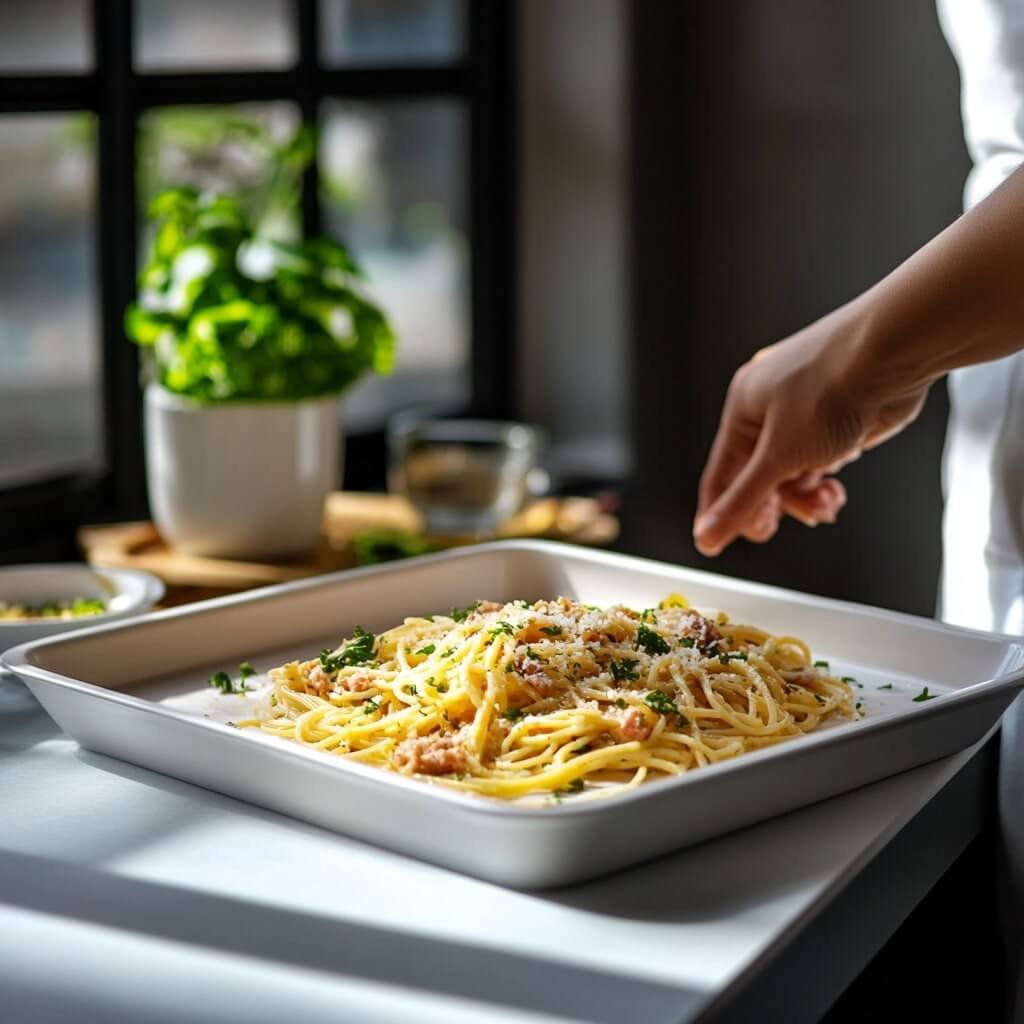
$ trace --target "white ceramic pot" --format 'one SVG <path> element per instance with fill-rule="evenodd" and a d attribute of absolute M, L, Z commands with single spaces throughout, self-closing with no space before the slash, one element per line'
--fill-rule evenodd
<path fill-rule="evenodd" d="M 150 383 L 145 390 L 145 440 L 148 491 L 153 518 L 162 535 L 180 552 L 230 558 L 285 558 L 309 553 L 320 535 L 325 496 L 336 487 L 341 469 L 341 432 L 337 396 L 294 402 L 238 402 L 202 405 Z"/>

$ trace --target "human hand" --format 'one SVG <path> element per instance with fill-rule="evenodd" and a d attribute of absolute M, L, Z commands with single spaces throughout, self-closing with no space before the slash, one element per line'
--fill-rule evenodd
<path fill-rule="evenodd" d="M 868 356 L 858 319 L 847 306 L 781 342 L 759 352 L 736 372 L 729 388 L 719 427 L 701 480 L 694 534 L 698 549 L 705 555 L 716 555 L 739 536 L 762 543 L 775 534 L 782 514 L 788 514 L 809 526 L 834 521 L 846 501 L 845 487 L 831 474 L 907 426 L 921 411 L 930 382 L 904 380 L 906 374 L 888 373 L 877 356 Z"/>

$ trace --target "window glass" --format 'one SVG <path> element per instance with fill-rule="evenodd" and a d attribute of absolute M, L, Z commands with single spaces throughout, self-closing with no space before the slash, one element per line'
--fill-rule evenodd
<path fill-rule="evenodd" d="M 136 66 L 143 71 L 192 71 L 232 69 L 280 68 L 292 65 L 297 57 L 290 3 L 285 0 L 136 0 L 135 35 Z"/>
<path fill-rule="evenodd" d="M 0 117 L 0 330 L 0 487 L 98 467 L 102 461 L 101 366 L 98 340 L 94 240 L 95 125 L 91 114 L 17 115 Z"/>
<path fill-rule="evenodd" d="M 91 27 L 87 0 L 29 0 L 25 2 L 8 0 L 0 5 L 0 73 L 75 73 L 90 70 L 92 66 L 90 31 Z"/>
<path fill-rule="evenodd" d="M 465 120 L 463 107 L 451 101 L 356 103 L 331 100 L 323 104 L 320 148 L 325 230 L 349 246 L 368 275 L 370 290 L 390 316 L 398 338 L 397 365 L 393 376 L 364 379 L 345 400 L 345 422 L 356 429 L 381 425 L 388 414 L 410 404 L 463 404 L 469 397 L 469 302 L 465 164 Z"/>
<path fill-rule="evenodd" d="M 321 7 L 321 48 L 324 61 L 332 65 L 435 63 L 459 59 L 464 53 L 466 10 L 464 0 L 323 0 Z"/>

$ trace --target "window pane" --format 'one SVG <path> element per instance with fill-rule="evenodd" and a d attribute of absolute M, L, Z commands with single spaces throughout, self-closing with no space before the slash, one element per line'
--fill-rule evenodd
<path fill-rule="evenodd" d="M 464 0 L 321 0 L 321 47 L 323 60 L 331 65 L 435 63 L 459 59 L 464 53 L 466 10 Z"/>
<path fill-rule="evenodd" d="M 371 104 L 331 100 L 324 103 L 320 153 L 326 231 L 349 245 L 367 273 L 370 290 L 390 316 L 398 337 L 397 367 L 392 376 L 366 379 L 345 400 L 345 420 L 350 428 L 378 427 L 393 410 L 412 404 L 459 404 L 469 399 L 469 297 L 466 224 L 465 123 L 463 107 L 451 101 L 433 101 Z"/>
<path fill-rule="evenodd" d="M 20 3 L 10 1 L 0 5 L 0 73 L 79 72 L 91 69 L 92 65 L 90 33 L 91 29 L 87 0 L 36 0 Z"/>
<path fill-rule="evenodd" d="M 149 236 L 145 212 L 153 196 L 171 186 L 192 185 L 204 191 L 229 193 L 240 197 L 264 232 L 285 240 L 298 237 L 300 171 L 284 168 L 279 158 L 280 149 L 293 137 L 301 122 L 297 107 L 286 102 L 224 106 L 195 106 L 151 109 L 140 118 L 138 156 L 138 187 L 140 206 L 140 260 L 144 259 Z"/>
<path fill-rule="evenodd" d="M 285 0 L 136 0 L 135 39 L 137 68 L 145 71 L 256 68 L 278 68 L 290 66 L 297 57 L 289 2 Z"/>
<path fill-rule="evenodd" d="M 94 275 L 94 125 L 92 115 L 11 115 L 0 119 L 0 283 L 0 487 L 99 466 L 102 460 L 101 380 Z"/>

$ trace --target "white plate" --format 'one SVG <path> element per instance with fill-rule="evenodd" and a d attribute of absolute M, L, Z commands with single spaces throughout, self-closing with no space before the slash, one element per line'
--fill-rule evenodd
<path fill-rule="evenodd" d="M 2 659 L 29 687 L 61 727 L 85 746 L 323 826 L 505 884 L 537 888 L 579 881 L 717 835 L 952 753 L 982 737 L 1024 684 L 1024 649 L 1009 638 L 954 629 L 935 622 L 823 599 L 638 559 L 543 542 L 512 541 L 302 581 L 145 616 L 131 623 L 93 628 L 11 650 Z M 531 808 L 459 793 L 223 724 L 257 697 L 220 697 L 206 686 L 210 672 L 250 660 L 260 669 L 334 645 L 357 625 L 379 632 L 409 615 L 447 609 L 480 598 L 506 600 L 567 595 L 589 603 L 649 606 L 670 591 L 684 592 L 696 606 L 724 608 L 734 620 L 800 636 L 837 671 L 857 677 L 868 716 L 669 780 L 649 783 L 606 799 L 570 799 Z M 919 704 L 911 699 L 926 685 L 942 696 Z"/>
<path fill-rule="evenodd" d="M 38 604 L 48 601 L 72 601 L 76 598 L 101 599 L 107 610 L 100 614 L 69 619 L 46 619 L 0 620 L 0 651 L 33 640 L 125 618 L 148 611 L 164 595 L 165 589 L 160 579 L 150 573 L 136 570 L 96 568 L 82 563 L 61 563 L 0 567 L 0 602 Z"/>

